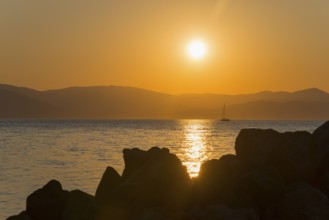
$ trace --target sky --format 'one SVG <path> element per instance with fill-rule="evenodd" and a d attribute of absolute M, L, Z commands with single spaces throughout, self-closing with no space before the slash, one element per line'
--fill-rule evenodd
<path fill-rule="evenodd" d="M 229 94 L 250 93 L 264 90 L 279 91 L 292 91 L 314 87 L 329 91 L 329 1 L 325 0 L 178 0 L 103 0 L 96 1 L 76 0 L 36 0 L 32 1 L 20 0 L 0 0 L 0 83 L 22 86 L 43 90 L 76 86 L 110 85 L 133 86 L 172 94 L 189 93 L 225 93 Z M 207 44 L 207 55 L 201 60 L 191 59 L 186 53 L 186 46 L 192 39 L 200 39 Z"/>

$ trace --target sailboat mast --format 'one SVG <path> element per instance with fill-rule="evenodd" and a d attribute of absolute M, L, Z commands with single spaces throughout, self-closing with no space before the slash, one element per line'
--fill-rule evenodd
<path fill-rule="evenodd" d="M 223 113 L 221 121 L 230 121 L 230 119 L 228 118 L 226 118 L 226 103 L 224 103 L 223 109 Z"/>

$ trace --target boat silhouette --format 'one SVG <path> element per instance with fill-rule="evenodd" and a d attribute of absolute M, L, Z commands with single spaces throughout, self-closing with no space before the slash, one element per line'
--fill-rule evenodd
<path fill-rule="evenodd" d="M 224 103 L 222 115 L 222 117 L 221 121 L 230 121 L 230 119 L 226 117 L 226 104 Z"/>

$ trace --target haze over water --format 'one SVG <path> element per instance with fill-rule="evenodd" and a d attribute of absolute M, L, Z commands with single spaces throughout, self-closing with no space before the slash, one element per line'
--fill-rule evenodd
<path fill-rule="evenodd" d="M 287 131 L 305 130 L 311 132 L 323 123 L 323 121 L 238 121 L 224 122 L 213 120 L 113 120 L 83 121 L 79 120 L 49 121 L 26 120 L 20 121 L 6 120 L 0 122 L 0 167 L 1 171 L 0 180 L 0 220 L 25 209 L 25 199 L 31 193 L 42 186 L 51 179 L 58 179 L 62 184 L 64 189 L 70 190 L 75 189 L 80 189 L 89 193 L 94 194 L 103 172 L 107 166 L 112 166 L 121 173 L 124 167 L 122 151 L 125 148 L 132 148 L 137 147 L 146 150 L 153 146 L 166 147 L 178 156 L 187 167 L 191 176 L 197 176 L 202 162 L 211 159 L 217 159 L 226 154 L 233 154 L 235 138 L 242 128 L 272 128 L 282 132 Z"/>

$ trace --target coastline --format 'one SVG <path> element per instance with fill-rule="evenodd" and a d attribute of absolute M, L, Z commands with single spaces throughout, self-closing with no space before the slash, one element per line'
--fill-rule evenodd
<path fill-rule="evenodd" d="M 211 160 L 203 163 L 198 177 L 191 179 L 181 161 L 166 148 L 152 148 L 147 151 L 136 149 L 127 149 L 123 151 L 125 167 L 121 176 L 113 168 L 108 167 L 105 172 L 94 196 L 88 194 L 78 190 L 69 191 L 63 190 L 61 184 L 57 180 L 52 180 L 42 188 L 29 195 L 27 199 L 27 209 L 18 216 L 8 218 L 8 220 L 33 219 L 37 220 L 48 219 L 60 220 L 77 219 L 91 220 L 120 219 L 209 219 L 213 217 L 222 219 L 329 219 L 329 190 L 328 180 L 329 172 L 327 160 L 329 153 L 329 121 L 311 133 L 301 131 L 280 133 L 270 129 L 265 130 L 257 129 L 244 129 L 240 131 L 235 144 L 236 155 L 225 155 L 218 159 Z"/>

